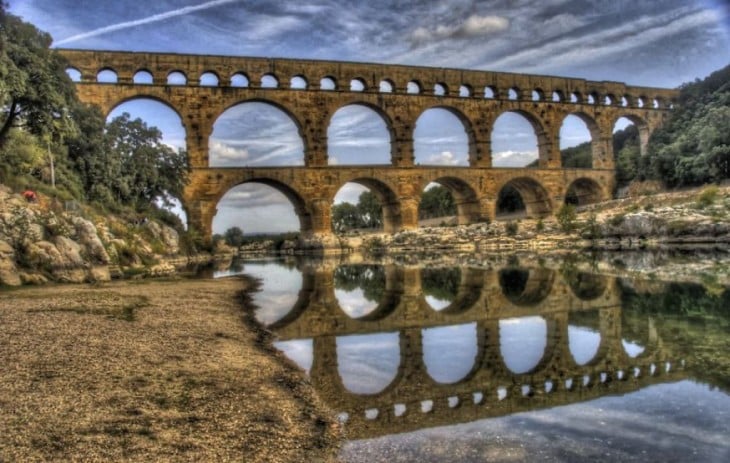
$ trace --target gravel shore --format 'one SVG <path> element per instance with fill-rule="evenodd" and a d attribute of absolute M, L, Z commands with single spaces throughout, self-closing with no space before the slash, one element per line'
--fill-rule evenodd
<path fill-rule="evenodd" d="M 269 335 L 258 327 L 243 306 L 252 282 L 234 278 L 220 280 L 128 281 L 89 286 L 69 285 L 0 290 L 0 462 L 21 461 L 333 461 L 339 440 L 339 429 L 302 375 L 289 361 L 271 347 Z"/>

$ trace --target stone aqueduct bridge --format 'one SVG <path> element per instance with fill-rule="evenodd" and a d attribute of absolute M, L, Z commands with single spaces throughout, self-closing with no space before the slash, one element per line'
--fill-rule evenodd
<path fill-rule="evenodd" d="M 347 432 L 349 438 L 365 438 L 463 422 L 584 401 L 612 394 L 626 394 L 654 384 L 676 381 L 690 376 L 681 357 L 667 350 L 653 321 L 630 314 L 622 314 L 620 289 L 615 278 L 584 274 L 567 277 L 551 269 L 541 268 L 511 269 L 529 273 L 521 294 L 514 294 L 501 286 L 498 271 L 473 268 L 463 269 L 457 296 L 449 307 L 436 311 L 428 305 L 421 289 L 421 270 L 416 267 L 385 266 L 385 295 L 377 308 L 362 317 L 352 318 L 341 309 L 334 293 L 333 267 L 303 268 L 303 286 L 297 302 L 287 315 L 269 326 L 279 340 L 312 339 L 313 361 L 310 372 L 312 383 L 334 411 L 348 413 Z M 374 394 L 358 394 L 347 389 L 339 371 L 337 336 L 398 332 L 400 360 L 396 375 L 385 388 Z M 477 351 L 471 370 L 456 383 L 441 384 L 430 375 L 424 357 L 423 328 L 475 323 Z M 504 359 L 500 347 L 500 320 L 540 315 L 546 322 L 546 342 L 542 359 L 527 372 L 511 372 Z M 600 333 L 600 342 L 592 359 L 579 365 L 570 351 L 568 325 L 588 327 Z M 633 359 L 625 351 L 622 340 L 639 341 L 646 349 Z"/>
<path fill-rule="evenodd" d="M 293 202 L 304 235 L 330 235 L 332 198 L 346 182 L 356 182 L 367 186 L 382 200 L 385 232 L 417 228 L 417 211 L 421 193 L 427 184 L 435 181 L 450 189 L 457 203 L 459 223 L 468 223 L 495 217 L 498 192 L 509 183 L 521 193 L 529 215 L 547 214 L 561 204 L 570 190 L 582 203 L 609 198 L 614 187 L 614 157 L 611 135 L 617 118 L 627 117 L 638 126 L 643 149 L 651 132 L 661 125 L 677 95 L 675 90 L 629 86 L 619 82 L 597 82 L 580 79 L 494 72 L 346 62 L 99 51 L 58 50 L 81 76 L 76 88 L 82 101 L 99 105 L 105 114 L 128 100 L 144 97 L 161 101 L 177 112 L 186 130 L 187 148 L 192 169 L 191 180 L 182 199 L 190 224 L 209 236 L 218 201 L 232 186 L 251 181 L 265 183 L 283 192 Z M 287 113 L 296 125 L 304 145 L 304 166 L 257 168 L 211 168 L 208 161 L 209 140 L 216 120 L 226 109 L 248 100 L 270 103 Z M 382 116 L 391 136 L 391 165 L 328 166 L 327 130 L 331 116 L 341 107 L 352 104 L 368 106 Z M 469 141 L 469 167 L 415 166 L 413 136 L 417 118 L 429 108 L 444 108 L 462 121 Z M 517 112 L 531 122 L 538 140 L 539 167 L 534 169 L 492 168 L 491 135 L 493 124 L 503 112 Z M 592 136 L 593 169 L 562 169 L 558 136 L 564 118 L 573 113 L 586 123 Z M 100 71 L 114 71 L 117 82 L 105 83 L 97 81 Z M 152 76 L 151 84 L 135 83 L 135 75 L 142 70 Z M 182 85 L 170 85 L 167 78 L 173 73 L 182 73 L 186 80 Z M 212 74 L 218 82 L 216 86 L 200 85 L 203 74 Z M 266 76 L 278 83 L 273 89 L 261 85 Z M 304 84 L 304 88 L 291 88 L 292 79 Z M 233 86 L 244 75 L 246 86 Z"/>

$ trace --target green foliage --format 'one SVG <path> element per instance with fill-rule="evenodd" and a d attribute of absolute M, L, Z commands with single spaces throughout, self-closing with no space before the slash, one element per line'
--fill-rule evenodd
<path fill-rule="evenodd" d="M 543 222 L 542 218 L 539 218 L 536 223 L 536 231 L 538 232 L 542 232 L 545 228 L 544 222 Z"/>
<path fill-rule="evenodd" d="M 730 177 L 730 65 L 710 75 L 704 80 L 685 85 L 681 88 L 680 103 L 666 123 L 652 135 L 649 147 L 651 175 L 655 178 L 662 179 L 670 186 L 693 185 L 720 181 Z"/>
<path fill-rule="evenodd" d="M 75 90 L 71 81 L 65 73 L 66 62 L 56 51 L 49 48 L 52 41 L 51 36 L 19 18 L 6 12 L 3 6 L 0 10 L 0 78 L 0 148 L 4 145 L 10 132 L 13 127 L 20 127 L 39 138 L 47 140 L 59 140 L 76 130 L 72 120 L 68 116 L 68 110 L 75 100 Z"/>
<path fill-rule="evenodd" d="M 563 204 L 556 214 L 556 219 L 560 227 L 563 232 L 568 233 L 575 229 L 576 214 L 575 207 L 569 204 Z"/>
<path fill-rule="evenodd" d="M 240 227 L 235 226 L 226 230 L 224 234 L 223 233 L 223 238 L 226 244 L 233 247 L 239 247 L 243 244 L 244 240 L 244 234 Z"/>
<path fill-rule="evenodd" d="M 386 281 L 384 267 L 380 265 L 345 265 L 337 267 L 334 273 L 334 282 L 335 288 L 350 292 L 358 289 L 362 289 L 364 297 L 369 301 L 378 303 L 383 299 Z"/>
<path fill-rule="evenodd" d="M 514 221 L 510 221 L 505 224 L 505 231 L 508 236 L 514 236 L 517 234 L 518 230 L 518 223 Z"/>
<path fill-rule="evenodd" d="M 718 194 L 719 190 L 716 185 L 712 185 L 703 189 L 697 196 L 696 201 L 696 205 L 698 208 L 703 209 L 711 205 L 716 201 Z"/>
<path fill-rule="evenodd" d="M 581 233 L 584 238 L 592 240 L 601 238 L 602 235 L 600 227 L 598 223 L 597 218 L 595 214 L 591 213 L 588 218 L 585 224 Z"/>
<path fill-rule="evenodd" d="M 382 208 L 376 196 L 371 191 L 365 191 L 359 196 L 357 206 L 347 202 L 337 204 L 332 207 L 332 227 L 334 231 L 341 232 L 352 229 L 365 228 L 378 228 L 382 226 Z"/>
<path fill-rule="evenodd" d="M 419 206 L 418 214 L 420 219 L 428 219 L 432 218 L 457 215 L 457 210 L 456 205 L 450 192 L 447 188 L 440 186 L 436 186 L 424 191 Z"/>
<path fill-rule="evenodd" d="M 461 281 L 461 270 L 457 267 L 451 268 L 425 268 L 421 270 L 421 286 L 424 294 L 443 301 L 455 301 Z"/>
<path fill-rule="evenodd" d="M 501 190 L 497 199 L 497 211 L 501 213 L 510 213 L 520 211 L 525 209 L 525 205 L 522 197 L 515 187 L 508 185 Z"/>
<path fill-rule="evenodd" d="M 561 163 L 563 167 L 570 168 L 592 168 L 592 149 L 591 142 L 586 142 L 576 146 L 561 150 Z"/>

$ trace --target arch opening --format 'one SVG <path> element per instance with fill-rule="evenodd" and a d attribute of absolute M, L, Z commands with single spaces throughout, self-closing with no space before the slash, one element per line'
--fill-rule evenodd
<path fill-rule="evenodd" d="M 500 189 L 495 211 L 497 218 L 513 218 L 525 215 L 532 217 L 542 217 L 550 214 L 552 210 L 552 206 L 548 193 L 542 185 L 532 178 L 526 177 L 522 177 L 511 180 Z"/>
<path fill-rule="evenodd" d="M 646 122 L 635 116 L 622 116 L 615 121 L 613 131 L 613 154 L 616 166 L 616 180 L 619 187 L 627 185 L 634 180 L 644 180 L 644 173 L 646 166 L 646 160 L 644 157 L 647 149 L 649 137 L 649 131 Z"/>
<path fill-rule="evenodd" d="M 214 234 L 224 235 L 234 227 L 239 228 L 241 236 L 252 235 L 276 235 L 289 234 L 294 235 L 298 232 L 306 232 L 312 229 L 311 218 L 302 198 L 288 186 L 274 180 L 262 178 L 252 180 L 235 186 L 230 189 L 218 200 L 216 213 L 212 220 L 212 229 Z"/>
<path fill-rule="evenodd" d="M 568 204 L 579 207 L 600 202 L 603 198 L 602 189 L 600 185 L 592 179 L 584 178 L 579 178 L 572 182 L 568 188 L 565 197 L 565 203 Z"/>
<path fill-rule="evenodd" d="M 379 91 L 382 93 L 393 93 L 394 86 L 392 82 L 388 80 L 382 80 L 379 84 Z"/>
<path fill-rule="evenodd" d="M 443 108 L 436 107 L 428 109 L 421 114 L 417 120 L 413 134 L 414 144 L 414 156 L 417 164 L 424 165 L 469 166 L 469 155 L 471 142 L 467 133 L 468 123 L 464 117 L 455 111 Z"/>
<path fill-rule="evenodd" d="M 462 180 L 452 177 L 442 177 L 426 185 L 421 195 L 418 211 L 419 226 L 440 226 L 456 224 L 463 225 L 478 222 L 480 218 L 480 207 L 476 192 Z"/>
<path fill-rule="evenodd" d="M 173 71 L 168 74 L 167 79 L 167 85 L 187 85 L 187 79 L 186 75 L 182 72 L 178 71 Z"/>
<path fill-rule="evenodd" d="M 399 333 L 384 333 L 360 335 L 338 336 L 336 340 L 337 366 L 338 373 L 345 388 L 352 393 L 365 395 L 376 394 L 384 391 L 397 378 L 401 360 Z"/>
<path fill-rule="evenodd" d="M 102 69 L 97 73 L 96 80 L 99 83 L 118 83 L 118 76 L 115 70 L 107 68 L 104 69 Z"/>
<path fill-rule="evenodd" d="M 505 365 L 510 371 L 516 374 L 523 374 L 529 372 L 538 366 L 546 351 L 548 330 L 547 322 L 543 317 L 535 316 L 511 318 L 499 320 L 500 352 Z"/>
<path fill-rule="evenodd" d="M 478 353 L 477 330 L 476 322 L 464 324 L 422 329 L 423 351 L 423 359 L 428 375 L 437 382 L 443 384 L 453 384 L 464 380 L 474 368 Z"/>
<path fill-rule="evenodd" d="M 407 83 L 406 92 L 409 94 L 420 94 L 421 92 L 421 86 L 418 82 L 414 81 L 411 81 Z"/>
<path fill-rule="evenodd" d="M 320 80 L 320 89 L 322 90 L 329 91 L 336 90 L 336 82 L 334 78 L 330 77 L 325 77 Z"/>
<path fill-rule="evenodd" d="M 285 165 L 292 166 L 304 164 L 304 145 L 297 122 L 291 115 L 271 103 L 260 101 L 248 101 L 231 107 L 222 113 L 215 122 L 209 140 L 209 163 L 210 167 L 281 166 Z"/>
<path fill-rule="evenodd" d="M 366 88 L 366 85 L 364 80 L 360 78 L 355 78 L 350 81 L 350 91 L 355 92 L 364 92 Z"/>
<path fill-rule="evenodd" d="M 569 349 L 575 363 L 580 366 L 585 365 L 596 359 L 602 340 L 600 329 L 600 314 L 598 310 L 591 310 L 589 311 L 570 311 L 568 325 L 568 339 Z"/>
<path fill-rule="evenodd" d="M 384 299 L 386 287 L 386 277 L 384 267 L 380 265 L 341 265 L 334 270 L 334 280 L 335 296 L 339 304 L 340 309 L 351 318 L 362 318 L 373 314 Z"/>
<path fill-rule="evenodd" d="M 262 88 L 279 88 L 279 80 L 275 75 L 271 74 L 265 74 L 261 77 L 260 86 Z"/>
<path fill-rule="evenodd" d="M 244 73 L 238 72 L 231 76 L 230 82 L 230 86 L 233 87 L 242 88 L 249 87 L 250 83 L 249 79 Z"/>
<path fill-rule="evenodd" d="M 219 86 L 219 76 L 215 73 L 211 71 L 207 71 L 200 75 L 199 85 L 205 87 L 215 87 Z"/>
<path fill-rule="evenodd" d="M 421 281 L 421 288 L 427 304 L 435 311 L 441 311 L 447 308 L 456 300 L 462 277 L 461 269 L 457 267 L 449 268 L 423 268 L 420 273 Z"/>
<path fill-rule="evenodd" d="M 597 124 L 587 115 L 580 113 L 567 115 L 562 123 L 560 130 L 560 137 L 561 165 L 565 168 L 593 168 L 594 146 L 593 141 L 598 139 L 599 136 Z"/>
<path fill-rule="evenodd" d="M 293 77 L 292 77 L 290 81 L 290 87 L 291 89 L 295 89 L 302 90 L 307 89 L 308 85 L 307 81 L 306 80 L 303 76 L 298 75 Z"/>
<path fill-rule="evenodd" d="M 139 85 L 151 85 L 153 82 L 153 77 L 152 73 L 146 70 L 139 70 L 134 74 L 133 79 L 133 83 Z"/>
<path fill-rule="evenodd" d="M 328 165 L 382 165 L 391 163 L 391 143 L 392 137 L 387 120 L 382 114 L 371 107 L 363 104 L 352 104 L 340 108 L 332 116 L 327 130 L 328 144 Z"/>
<path fill-rule="evenodd" d="M 473 92 L 471 87 L 467 85 L 464 84 L 460 86 L 459 91 L 459 96 L 464 98 L 471 97 Z"/>
<path fill-rule="evenodd" d="M 446 85 L 442 83 L 438 83 L 434 85 L 433 94 L 436 96 L 446 96 L 448 91 Z"/>
<path fill-rule="evenodd" d="M 490 86 L 486 86 L 484 89 L 484 97 L 488 99 L 492 99 L 496 98 L 496 91 L 495 87 Z"/>
<path fill-rule="evenodd" d="M 491 138 L 492 148 L 492 167 L 537 167 L 540 150 L 540 142 L 545 138 L 539 123 L 526 113 L 509 111 L 502 114 L 496 119 L 492 128 Z"/>
<path fill-rule="evenodd" d="M 73 67 L 69 67 L 64 70 L 72 82 L 81 82 L 82 78 L 81 72 L 77 69 Z"/>
<path fill-rule="evenodd" d="M 400 209 L 398 199 L 392 190 L 379 180 L 368 178 L 357 178 L 343 185 L 334 197 L 331 216 L 333 231 L 338 234 L 368 231 L 372 232 L 381 230 L 387 233 L 392 233 L 399 230 L 401 225 Z"/>
<path fill-rule="evenodd" d="M 503 294 L 509 301 L 517 306 L 533 306 L 538 304 L 548 297 L 552 289 L 554 277 L 554 271 L 546 269 L 529 269 L 513 267 L 508 267 L 499 271 L 499 282 Z"/>

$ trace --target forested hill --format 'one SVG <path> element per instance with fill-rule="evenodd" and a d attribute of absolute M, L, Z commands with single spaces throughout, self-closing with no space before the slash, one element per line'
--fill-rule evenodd
<path fill-rule="evenodd" d="M 660 180 L 670 187 L 698 185 L 720 181 L 730 178 L 730 66 L 715 72 L 706 78 L 682 85 L 678 104 L 666 124 L 652 135 L 648 148 L 648 156 L 641 158 L 639 149 L 638 130 L 633 124 L 613 134 L 614 151 L 616 155 L 617 183 L 622 186 L 634 180 Z M 591 143 L 587 142 L 561 151 L 561 159 L 563 167 L 591 167 Z"/>
<path fill-rule="evenodd" d="M 663 180 L 669 186 L 695 185 L 712 182 L 717 182 L 730 178 L 730 65 L 705 78 L 682 86 L 678 105 L 665 125 L 654 133 L 650 141 L 647 171 L 649 177 Z"/>

